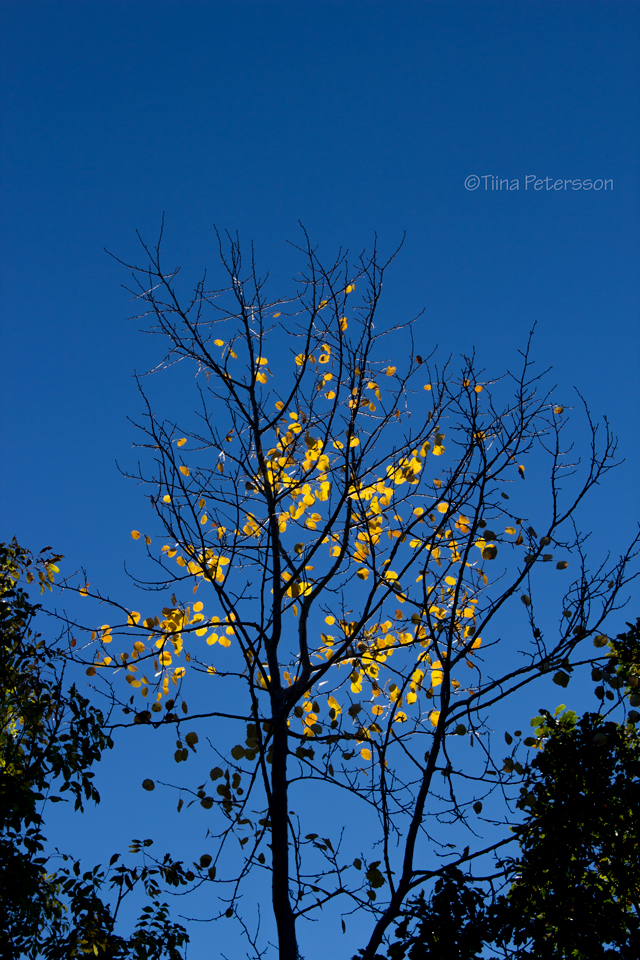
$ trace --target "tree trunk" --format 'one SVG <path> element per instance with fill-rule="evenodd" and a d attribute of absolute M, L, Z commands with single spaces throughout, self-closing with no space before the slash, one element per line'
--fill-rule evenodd
<path fill-rule="evenodd" d="M 295 920 L 289 893 L 289 843 L 287 767 L 288 737 L 286 718 L 281 716 L 275 725 L 272 753 L 272 786 L 270 814 L 272 847 L 272 902 L 278 931 L 279 953 L 279 960 L 298 960 L 299 956 L 295 928 Z"/>

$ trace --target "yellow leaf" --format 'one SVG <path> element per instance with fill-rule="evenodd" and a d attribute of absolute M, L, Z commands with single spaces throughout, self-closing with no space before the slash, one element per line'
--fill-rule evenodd
<path fill-rule="evenodd" d="M 506 527 L 504 532 L 510 535 L 515 535 L 517 530 L 513 527 Z"/>
<path fill-rule="evenodd" d="M 525 469 L 523 465 L 519 465 L 518 468 L 518 472 L 520 476 L 524 479 Z"/>
<path fill-rule="evenodd" d="M 189 476 L 189 469 L 185 466 L 183 465 L 179 467 L 179 472 L 186 477 Z"/>
<path fill-rule="evenodd" d="M 182 438 L 177 441 L 177 446 L 180 447 L 184 446 L 186 444 L 187 440 L 186 438 Z"/>
<path fill-rule="evenodd" d="M 168 504 L 171 503 L 171 496 L 167 494 L 163 496 L 163 502 Z"/>
<path fill-rule="evenodd" d="M 474 640 L 474 641 L 472 645 L 472 649 L 478 649 L 481 645 L 482 640 L 480 636 Z"/>
<path fill-rule="evenodd" d="M 481 385 L 477 385 L 474 387 L 474 391 L 477 393 L 479 393 L 483 391 L 483 387 Z"/>
<path fill-rule="evenodd" d="M 204 606 L 202 602 L 198 602 L 193 605 L 193 610 L 194 612 L 198 612 L 202 611 L 203 607 Z"/>
<path fill-rule="evenodd" d="M 342 709 L 338 701 L 331 695 L 328 695 L 327 702 L 330 709 L 334 710 L 336 715 L 342 714 Z"/>
<path fill-rule="evenodd" d="M 140 619 L 140 613 L 136 611 L 131 611 L 128 616 L 127 626 L 134 625 L 138 623 Z"/>
<path fill-rule="evenodd" d="M 432 387 L 432 385 L 430 384 L 425 384 L 424 386 L 424 390 L 429 391 L 431 391 Z"/>
<path fill-rule="evenodd" d="M 365 747 L 361 748 L 360 753 L 361 757 L 366 760 L 370 760 L 371 758 L 371 752 L 368 748 Z"/>
<path fill-rule="evenodd" d="M 132 530 L 131 532 L 131 536 L 134 540 L 138 540 L 141 536 L 140 532 L 136 530 Z"/>
<path fill-rule="evenodd" d="M 277 401 L 275 404 L 276 409 L 281 410 L 284 408 L 284 403 L 281 401 Z"/>
<path fill-rule="evenodd" d="M 214 343 L 216 346 L 222 346 L 224 345 L 224 341 L 220 339 L 216 339 L 215 338 Z"/>
<path fill-rule="evenodd" d="M 439 513 L 444 514 L 447 512 L 449 505 L 447 502 L 443 501 L 444 502 L 439 503 L 436 508 Z"/>
<path fill-rule="evenodd" d="M 346 330 L 348 326 L 347 318 L 345 317 L 341 317 L 339 323 L 340 327 L 340 331 L 342 332 L 346 331 Z"/>
<path fill-rule="evenodd" d="M 256 360 L 256 364 L 260 366 L 265 365 L 269 362 L 268 361 L 267 359 L 263 357 L 258 357 Z"/>
<path fill-rule="evenodd" d="M 429 719 L 433 726 L 436 727 L 438 723 L 440 715 L 440 711 L 434 710 L 429 714 Z"/>
<path fill-rule="evenodd" d="M 360 443 L 360 439 L 356 437 L 352 437 L 349 444 L 350 447 L 353 448 L 357 447 Z"/>
<path fill-rule="evenodd" d="M 367 580 L 369 575 L 369 570 L 365 567 L 364 567 L 357 570 L 357 576 L 362 580 Z"/>
<path fill-rule="evenodd" d="M 386 375 L 388 376 L 392 376 L 396 373 L 396 369 L 398 369 L 394 366 L 388 366 L 385 371 Z"/>
<path fill-rule="evenodd" d="M 559 405 L 554 408 L 554 413 L 558 415 L 562 414 L 563 410 L 564 410 L 563 406 Z"/>
<path fill-rule="evenodd" d="M 267 374 L 260 372 L 259 371 L 256 375 L 256 380 L 261 383 L 266 384 L 268 380 Z"/>
<path fill-rule="evenodd" d="M 325 621 L 328 625 L 332 625 L 335 624 L 335 617 L 330 615 L 330 616 L 325 617 Z"/>
<path fill-rule="evenodd" d="M 276 318 L 280 316 L 281 314 L 281 312 L 275 312 L 277 313 L 273 314 L 273 318 Z"/>

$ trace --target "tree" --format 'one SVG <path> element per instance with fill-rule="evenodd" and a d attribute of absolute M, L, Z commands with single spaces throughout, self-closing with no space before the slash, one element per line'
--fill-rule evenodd
<path fill-rule="evenodd" d="M 535 749 L 534 759 L 526 765 L 518 806 L 527 816 L 517 828 L 520 856 L 503 861 L 502 872 L 492 879 L 507 887 L 507 893 L 497 895 L 489 889 L 473 886 L 470 878 L 457 869 L 438 880 L 428 902 L 423 893 L 410 904 L 396 933 L 399 938 L 388 951 L 393 960 L 450 957 L 468 960 L 490 955 L 517 958 L 570 958 L 596 960 L 612 957 L 635 958 L 640 952 L 640 835 L 637 812 L 640 807 L 640 712 L 628 709 L 626 723 L 611 720 L 611 702 L 628 698 L 634 707 L 640 705 L 638 682 L 640 675 L 640 620 L 608 644 L 605 661 L 592 670 L 601 710 L 578 715 L 562 706 L 552 714 L 546 709 L 531 721 L 536 736 L 525 740 L 525 744 Z"/>
<path fill-rule="evenodd" d="M 54 960 L 88 954 L 101 957 L 180 960 L 179 947 L 187 941 L 185 930 L 169 921 L 166 904 L 160 904 L 158 878 L 181 883 L 182 869 L 167 858 L 160 864 L 146 864 L 139 868 L 115 867 L 120 855 L 112 856 L 108 871 L 98 866 L 82 874 L 80 862 L 66 855 L 47 855 L 43 811 L 45 802 L 63 802 L 65 792 L 73 797 L 75 810 L 82 811 L 87 800 L 99 802 L 91 768 L 114 743 L 105 731 L 105 717 L 72 685 L 65 684 L 65 652 L 46 641 L 31 629 L 38 607 L 18 583 L 39 581 L 41 592 L 52 587 L 61 557 L 46 547 L 35 557 L 15 542 L 0 545 L 0 892 L 3 909 L 0 943 L 3 958 L 43 957 Z M 122 899 L 138 882 L 143 885 L 154 906 L 146 906 L 133 934 L 126 939 L 113 931 Z M 103 895 L 110 886 L 119 892 L 113 909 Z"/>
<path fill-rule="evenodd" d="M 576 519 L 582 500 L 614 465 L 615 445 L 606 423 L 599 428 L 584 413 L 591 444 L 582 466 L 570 453 L 565 409 L 535 372 L 528 347 L 517 372 L 492 380 L 465 357 L 459 373 L 415 352 L 412 324 L 384 322 L 380 299 L 387 262 L 375 251 L 352 267 L 342 255 L 326 269 L 309 243 L 299 249 L 307 265 L 292 296 L 271 300 L 253 260 L 245 267 L 236 239 L 219 250 L 227 280 L 211 292 L 204 278 L 182 304 L 177 271 L 163 268 L 160 245 L 145 248 L 146 266 L 129 265 L 136 282 L 133 292 L 168 345 L 158 370 L 168 376 L 183 360 L 194 368 L 201 412 L 188 430 L 156 415 L 148 398 L 141 446 L 154 463 L 134 475 L 146 488 L 164 540 L 157 552 L 151 535 L 132 531 L 160 571 L 151 589 L 173 590 L 170 604 L 145 616 L 113 601 L 113 624 L 97 627 L 79 615 L 95 644 L 87 675 L 131 688 L 120 702 L 135 723 L 177 728 L 176 763 L 188 761 L 205 731 L 216 757 L 209 787 L 200 774 L 182 792 L 220 819 L 198 868 L 197 883 L 211 883 L 221 905 L 213 913 L 241 918 L 239 892 L 249 876 L 268 870 L 280 960 L 298 960 L 298 923 L 336 905 L 344 915 L 370 916 L 371 926 L 361 957 L 372 960 L 387 942 L 409 896 L 426 883 L 481 862 L 515 838 L 499 825 L 511 822 L 508 810 L 481 822 L 481 807 L 524 773 L 519 761 L 498 756 L 490 731 L 491 711 L 517 699 L 527 685 L 552 680 L 564 688 L 575 669 L 593 659 L 583 647 L 616 608 L 637 540 L 618 562 L 589 571 Z M 329 811 L 341 811 L 341 799 L 361 809 L 347 830 L 330 823 Z M 525 474 L 547 470 L 527 499 Z M 74 589 L 105 604 L 109 599 L 82 582 Z M 444 821 L 460 827 L 444 843 L 438 823 Z M 555 625 L 546 610 L 553 600 L 560 612 Z M 227 853 L 235 836 L 240 854 Z"/>

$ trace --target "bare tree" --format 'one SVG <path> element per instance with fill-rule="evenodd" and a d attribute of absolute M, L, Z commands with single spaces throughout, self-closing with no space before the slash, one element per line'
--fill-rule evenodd
<path fill-rule="evenodd" d="M 124 675 L 135 722 L 177 727 L 176 762 L 195 753 L 199 732 L 181 732 L 195 721 L 221 758 L 209 775 L 216 785 L 185 788 L 221 822 L 213 849 L 198 864 L 197 880 L 214 884 L 225 914 L 238 915 L 241 884 L 257 869 L 269 872 L 280 960 L 298 960 L 297 924 L 335 901 L 343 914 L 370 915 L 370 933 L 361 956 L 370 960 L 382 949 L 408 895 L 454 866 L 471 870 L 513 838 L 502 826 L 511 816 L 507 807 L 483 823 L 478 814 L 492 796 L 495 809 L 523 768 L 491 739 L 491 712 L 517 700 L 523 688 L 550 677 L 564 688 L 574 669 L 594 659 L 584 643 L 602 634 L 605 619 L 616 607 L 637 540 L 620 560 L 590 571 L 575 517 L 582 500 L 614 465 L 615 444 L 606 424 L 598 428 L 584 411 L 591 443 L 581 464 L 564 438 L 568 418 L 524 350 L 518 371 L 493 380 L 477 370 L 473 355 L 439 369 L 413 350 L 413 325 L 379 320 L 383 277 L 389 265 L 375 251 L 352 266 L 342 254 L 326 268 L 309 242 L 299 248 L 306 266 L 292 297 L 270 300 L 254 261 L 244 264 L 237 240 L 219 245 L 226 283 L 212 292 L 204 278 L 183 304 L 176 271 L 163 268 L 160 245 L 144 248 L 148 263 L 130 266 L 145 313 L 169 345 L 160 372 L 181 361 L 194 367 L 201 412 L 188 430 L 148 408 L 142 425 L 146 462 L 136 477 L 145 483 L 165 540 L 158 552 L 151 537 L 133 530 L 159 568 L 153 588 L 174 591 L 170 605 L 147 618 L 113 604 L 117 624 L 94 629 L 95 657 L 87 669 L 118 687 Z M 343 832 L 312 799 L 316 785 L 339 812 L 342 796 L 361 805 L 361 819 Z M 191 712 L 184 701 L 188 688 L 204 690 L 203 707 Z M 546 474 L 545 488 L 524 479 L 530 464 Z M 179 600 L 187 587 L 199 598 Z M 109 644 L 120 634 L 120 653 Z"/>

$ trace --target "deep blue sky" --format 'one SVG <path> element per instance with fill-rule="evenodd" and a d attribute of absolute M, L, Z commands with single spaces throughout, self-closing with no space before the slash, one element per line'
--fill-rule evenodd
<path fill-rule="evenodd" d="M 595 550 L 620 547 L 638 517 L 640 339 L 638 321 L 639 127 L 638 3 L 604 2 L 305 2 L 133 2 L 5 2 L 2 8 L 2 535 L 36 548 L 48 543 L 68 557 L 68 568 L 86 565 L 94 582 L 117 587 L 122 581 L 122 558 L 133 556 L 129 532 L 148 515 L 138 487 L 121 479 L 114 461 L 130 467 L 133 431 L 126 418 L 141 411 L 131 372 L 149 367 L 156 348 L 126 317 L 135 310 L 120 287 L 127 275 L 103 251 L 103 246 L 124 258 L 137 258 L 135 229 L 153 241 L 165 211 L 168 260 L 194 278 L 215 264 L 214 223 L 255 242 L 259 264 L 285 278 L 297 268 L 287 241 L 299 239 L 299 219 L 329 257 L 340 244 L 358 252 L 377 236 L 388 251 L 408 236 L 387 284 L 386 307 L 400 319 L 425 309 L 418 328 L 423 351 L 439 343 L 442 357 L 474 347 L 492 375 L 511 366 L 531 327 L 537 324 L 534 354 L 544 367 L 552 363 L 561 401 L 569 405 L 576 385 L 597 417 L 608 413 L 627 463 L 591 503 Z M 609 190 L 525 190 L 525 178 L 614 180 Z M 519 191 L 470 190 L 464 179 L 473 174 L 519 181 Z"/>

